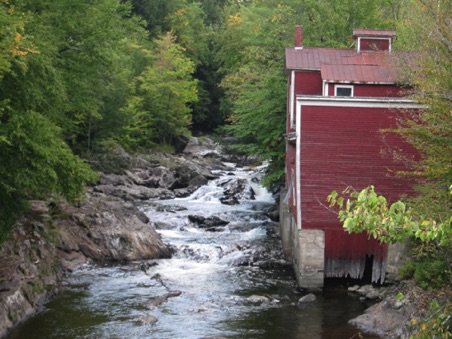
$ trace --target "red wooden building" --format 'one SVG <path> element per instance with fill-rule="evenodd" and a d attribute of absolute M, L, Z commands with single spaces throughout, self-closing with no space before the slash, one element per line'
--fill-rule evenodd
<path fill-rule="evenodd" d="M 281 200 L 281 232 L 285 254 L 293 261 L 299 285 L 306 288 L 322 287 L 325 277 L 349 277 L 359 279 L 365 274 L 371 276 L 372 282 L 383 282 L 385 278 L 388 248 L 363 233 L 350 235 L 345 233 L 335 214 L 327 208 L 326 197 L 334 190 L 341 192 L 348 186 L 360 190 L 372 184 L 378 192 L 393 200 L 409 192 L 410 183 L 405 179 L 396 176 L 396 171 L 407 170 L 402 162 L 395 161 L 392 152 L 396 152 L 415 153 L 399 136 L 381 133 L 382 129 L 396 126 L 397 118 L 407 110 L 419 108 L 413 101 L 403 98 L 404 89 L 399 85 L 391 51 L 395 31 L 354 29 L 355 49 L 313 48 L 303 46 L 302 26 L 297 26 L 295 32 L 295 47 L 286 49 L 286 69 L 288 76 L 288 101 L 286 142 L 286 190 Z"/>

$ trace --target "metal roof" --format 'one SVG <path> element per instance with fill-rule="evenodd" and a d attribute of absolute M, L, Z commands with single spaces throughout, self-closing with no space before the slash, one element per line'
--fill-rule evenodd
<path fill-rule="evenodd" d="M 291 70 L 320 70 L 323 80 L 352 81 L 393 83 L 396 79 L 396 73 L 390 62 L 391 54 L 384 51 L 357 52 L 356 50 L 348 49 L 322 48 L 286 48 L 286 69 Z"/>
<path fill-rule="evenodd" d="M 333 82 L 342 82 L 340 81 L 353 82 L 378 83 L 394 83 L 395 79 L 391 75 L 388 69 L 378 65 L 363 65 L 351 64 L 347 65 L 327 64 L 321 64 L 321 74 L 322 80 Z"/>
<path fill-rule="evenodd" d="M 361 29 L 354 29 L 353 32 L 353 36 L 356 37 L 360 36 L 361 37 L 380 37 L 378 38 L 386 37 L 391 38 L 396 36 L 396 31 L 392 30 L 381 30 Z"/>

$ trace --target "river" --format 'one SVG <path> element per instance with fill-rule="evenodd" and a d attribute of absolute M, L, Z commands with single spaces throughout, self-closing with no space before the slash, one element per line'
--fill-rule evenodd
<path fill-rule="evenodd" d="M 38 338 L 137 338 L 179 339 L 202 338 L 266 338 L 270 339 L 309 338 L 343 339 L 354 338 L 379 338 L 362 332 L 347 324 L 348 320 L 362 313 L 370 305 L 356 297 L 348 295 L 346 289 L 337 284 L 327 286 L 314 302 L 301 306 L 296 301 L 306 293 L 298 289 L 291 268 L 283 260 L 277 225 L 265 215 L 276 204 L 271 194 L 259 185 L 260 168 L 238 168 L 229 163 L 230 170 L 218 172 L 219 178 L 202 187 L 187 198 L 168 200 L 149 201 L 141 206 L 163 238 L 174 250 L 173 258 L 100 267 L 88 265 L 69 275 L 64 292 L 44 306 L 43 311 L 16 328 L 7 338 L 13 339 Z M 244 196 L 235 204 L 224 204 L 220 201 L 230 182 L 245 183 Z M 201 222 L 205 218 L 212 223 L 207 226 Z M 166 296 L 162 303 L 155 302 Z"/>

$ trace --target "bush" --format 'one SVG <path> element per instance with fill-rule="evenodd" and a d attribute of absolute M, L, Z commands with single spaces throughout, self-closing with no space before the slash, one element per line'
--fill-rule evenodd
<path fill-rule="evenodd" d="M 414 262 L 413 262 L 409 261 L 411 262 L 406 262 L 403 266 L 399 271 L 398 274 L 400 279 L 409 279 L 414 278 L 415 273 L 417 264 Z"/>
<path fill-rule="evenodd" d="M 446 286 L 450 284 L 451 276 L 452 271 L 451 271 L 447 262 L 443 260 L 426 260 L 415 264 L 417 265 L 415 270 L 414 277 L 417 283 L 424 289 L 435 289 L 440 288 Z"/>

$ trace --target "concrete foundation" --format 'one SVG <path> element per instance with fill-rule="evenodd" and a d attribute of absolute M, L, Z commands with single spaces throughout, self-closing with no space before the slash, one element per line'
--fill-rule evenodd
<path fill-rule="evenodd" d="M 321 230 L 304 230 L 298 229 L 295 221 L 290 212 L 288 205 L 281 198 L 280 209 L 280 233 L 282 241 L 283 250 L 287 260 L 292 262 L 298 284 L 302 288 L 314 290 L 324 287 L 324 264 L 325 260 L 324 256 L 325 250 L 324 232 Z"/>
<path fill-rule="evenodd" d="M 392 244 L 388 246 L 388 254 L 386 270 L 386 281 L 389 282 L 397 281 L 399 278 L 399 271 L 409 259 L 409 255 L 407 246 L 403 244 L 398 243 Z"/>

